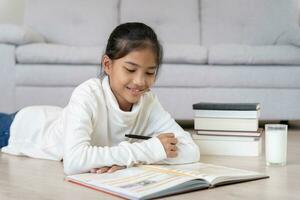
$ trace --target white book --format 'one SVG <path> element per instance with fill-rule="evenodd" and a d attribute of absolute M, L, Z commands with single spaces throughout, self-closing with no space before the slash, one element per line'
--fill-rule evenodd
<path fill-rule="evenodd" d="M 193 135 L 194 140 L 195 139 L 201 140 L 205 140 L 222 141 L 257 141 L 262 137 L 252 136 L 238 136 L 216 135 L 203 135 L 195 134 L 197 135 Z"/>
<path fill-rule="evenodd" d="M 246 110 L 248 111 L 240 110 L 194 110 L 194 115 L 195 117 L 212 118 L 250 118 L 259 118 L 260 114 L 260 110 Z"/>
<path fill-rule="evenodd" d="M 207 135 L 226 136 L 253 136 L 257 137 L 261 135 L 262 134 L 264 130 L 263 128 L 260 128 L 256 131 L 222 131 L 206 130 L 198 130 L 196 133 L 196 134 L 201 135 Z"/>
<path fill-rule="evenodd" d="M 200 151 L 202 155 L 217 155 L 240 156 L 257 156 L 261 155 L 262 149 L 262 137 L 247 137 L 239 136 L 241 137 L 235 136 L 219 136 L 201 135 L 193 134 L 192 137 L 194 141 L 199 147 Z"/>
<path fill-rule="evenodd" d="M 194 128 L 197 130 L 214 130 L 233 131 L 257 131 L 258 129 L 258 119 L 247 119 L 229 118 L 195 118 L 194 121 Z"/>
<path fill-rule="evenodd" d="M 197 190 L 210 188 L 222 185 L 264 178 L 269 177 L 264 174 L 256 172 L 208 164 L 198 162 L 196 163 L 181 165 L 141 165 L 117 171 L 113 173 L 105 173 L 101 174 L 89 173 L 66 176 L 65 180 L 83 186 L 108 193 L 128 199 L 151 199 L 165 196 L 175 194 Z"/>

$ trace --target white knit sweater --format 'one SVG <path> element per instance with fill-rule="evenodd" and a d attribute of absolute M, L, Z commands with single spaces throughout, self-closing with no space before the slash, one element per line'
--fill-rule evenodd
<path fill-rule="evenodd" d="M 48 106 L 37 106 L 27 107 L 19 111 L 14 120 L 11 127 L 11 134 L 8 147 L 2 148 L 2 152 L 18 155 L 24 155 L 36 158 L 59 160 L 63 159 L 65 173 L 70 174 L 86 172 L 93 168 L 115 165 L 128 166 L 139 163 L 147 163 L 147 164 L 160 162 L 172 164 L 173 163 L 186 163 L 198 161 L 200 156 L 198 148 L 192 140 L 189 134 L 180 127 L 162 107 L 154 94 L 150 91 L 144 94 L 139 101 L 135 104 L 130 112 L 125 112 L 120 109 L 109 85 L 108 76 L 102 80 L 95 78 L 87 81 L 80 85 L 75 89 L 67 106 L 63 109 L 58 107 Z M 168 132 L 174 133 L 178 140 L 178 156 L 175 158 L 166 158 L 166 154 L 160 141 L 155 135 Z M 154 136 L 148 140 L 138 141 L 130 140 L 124 137 L 125 134 L 136 134 L 150 136 Z"/>

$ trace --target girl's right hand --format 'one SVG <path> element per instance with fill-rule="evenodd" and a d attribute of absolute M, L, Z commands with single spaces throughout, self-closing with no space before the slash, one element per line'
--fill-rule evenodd
<path fill-rule="evenodd" d="M 157 136 L 160 141 L 162 144 L 166 153 L 168 159 L 169 158 L 173 158 L 177 156 L 177 149 L 176 145 L 178 141 L 173 133 L 163 133 Z"/>
<path fill-rule="evenodd" d="M 90 173 L 99 173 L 97 174 L 104 173 L 112 173 L 118 170 L 124 169 L 127 167 L 123 166 L 114 165 L 110 167 L 108 167 L 94 168 L 90 170 Z"/>

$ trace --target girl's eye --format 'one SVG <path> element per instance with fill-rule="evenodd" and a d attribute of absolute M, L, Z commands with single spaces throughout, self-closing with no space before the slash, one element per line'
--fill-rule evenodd
<path fill-rule="evenodd" d="M 127 71 L 131 73 L 135 72 L 135 70 L 134 69 L 130 69 L 126 68 Z"/>
<path fill-rule="evenodd" d="M 151 76 L 156 74 L 154 73 L 156 72 L 147 72 L 146 74 Z"/>

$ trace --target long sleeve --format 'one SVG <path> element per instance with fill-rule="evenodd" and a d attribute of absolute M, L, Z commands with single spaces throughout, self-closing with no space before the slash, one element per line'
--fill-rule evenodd
<path fill-rule="evenodd" d="M 150 131 L 157 135 L 161 133 L 174 133 L 178 141 L 177 145 L 178 151 L 178 156 L 174 158 L 167 158 L 158 163 L 175 164 L 182 164 L 187 163 L 196 162 L 200 160 L 200 152 L 198 147 L 193 141 L 189 133 L 183 130 L 175 121 L 170 115 L 169 113 L 165 111 L 159 102 L 157 98 L 155 98 L 150 116 L 149 122 L 149 126 L 152 130 Z"/>
<path fill-rule="evenodd" d="M 114 165 L 127 166 L 141 162 L 151 164 L 167 158 L 163 148 L 163 147 L 158 138 L 154 137 L 152 139 L 138 143 L 130 143 L 126 141 L 120 143 L 119 145 L 111 147 L 105 146 L 96 146 L 91 144 L 92 136 L 94 129 L 94 120 L 103 121 L 105 124 L 106 111 L 97 105 L 95 97 L 88 92 L 81 88 L 82 89 L 75 90 L 68 105 L 63 112 L 63 129 L 65 133 L 64 142 L 64 155 L 63 159 L 64 165 L 64 170 L 66 174 L 70 174 L 86 172 L 93 168 L 97 168 L 105 166 L 110 166 Z M 94 111 L 101 112 L 102 119 L 92 119 L 96 115 Z M 158 151 L 153 152 L 154 148 Z M 103 132 L 107 130 L 99 130 Z M 102 136 L 106 136 L 104 132 Z"/>

